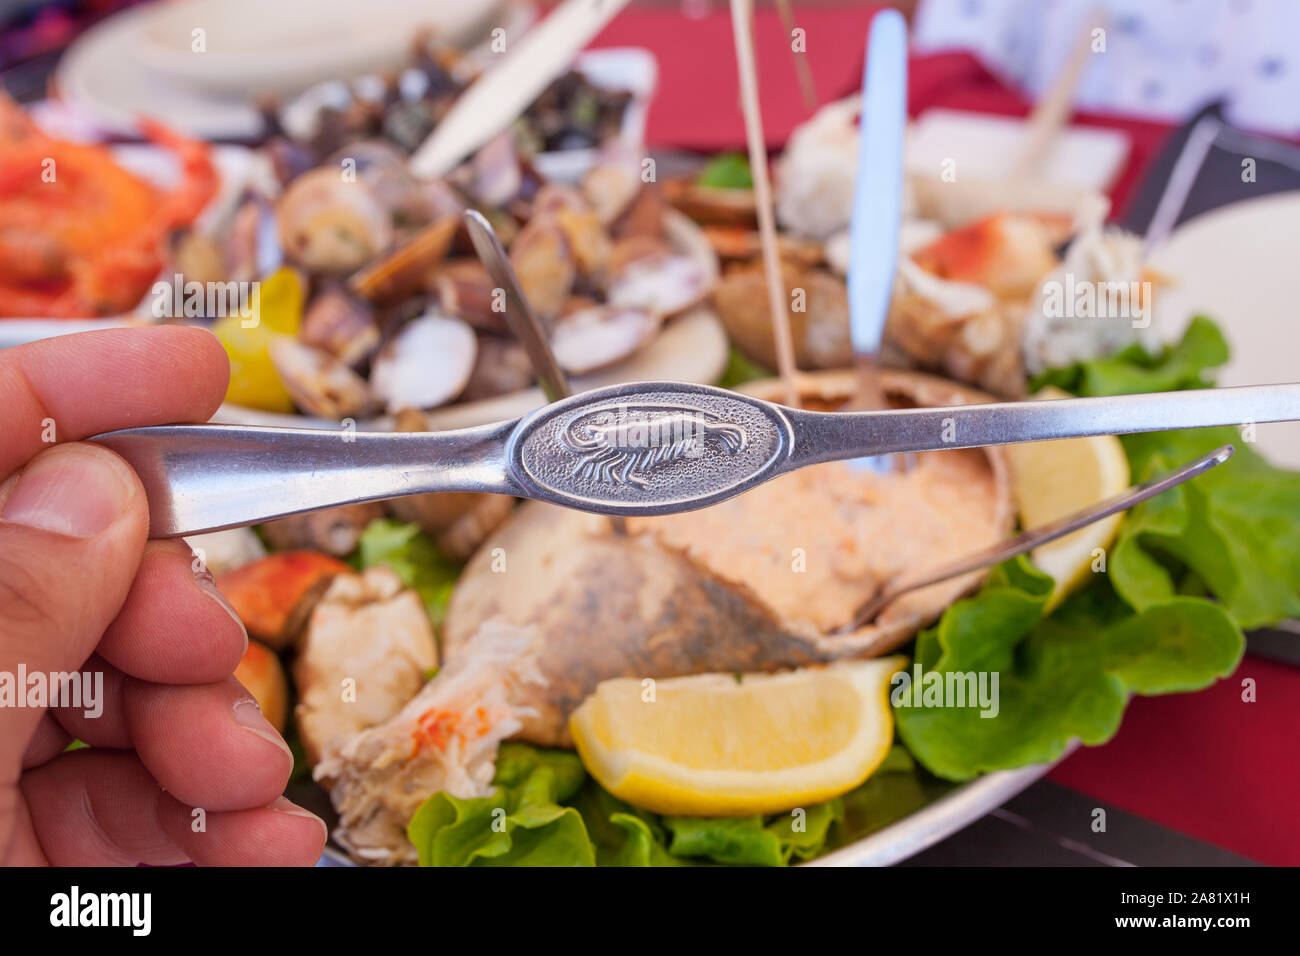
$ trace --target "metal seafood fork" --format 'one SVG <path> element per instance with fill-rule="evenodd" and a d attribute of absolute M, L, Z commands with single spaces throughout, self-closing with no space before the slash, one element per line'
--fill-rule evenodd
<path fill-rule="evenodd" d="M 872 620 L 888 605 L 903 595 L 1004 561 L 1062 537 L 1099 520 L 1126 510 L 1154 497 L 1229 460 L 1235 452 L 1234 445 L 1225 445 L 1175 470 L 1129 488 L 1079 511 L 1035 528 L 1026 530 L 1011 538 L 937 568 L 894 580 L 858 609 L 851 622 L 838 629 L 836 633 L 849 633 Z"/>
<path fill-rule="evenodd" d="M 441 433 L 378 433 L 216 425 L 154 426 L 106 433 L 91 439 L 123 455 L 140 476 L 149 499 L 152 537 L 167 537 L 245 525 L 332 506 L 426 492 L 491 492 L 535 499 L 585 511 L 620 516 L 655 515 L 688 511 L 717 503 L 781 475 L 815 463 L 902 452 L 951 449 L 1087 436 L 1300 419 L 1300 384 L 1252 386 L 1122 396 L 858 412 L 822 412 L 794 409 L 712 386 L 659 382 L 624 384 L 593 390 L 550 404 L 516 420 Z"/>

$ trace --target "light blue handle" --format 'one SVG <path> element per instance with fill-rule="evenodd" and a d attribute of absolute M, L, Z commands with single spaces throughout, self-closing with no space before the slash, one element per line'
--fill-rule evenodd
<path fill-rule="evenodd" d="M 850 258 L 847 285 L 853 351 L 859 356 L 873 356 L 878 350 L 887 316 L 897 261 L 903 187 L 903 159 L 907 90 L 907 29 L 905 19 L 894 9 L 879 11 L 871 21 L 862 89 L 863 108 L 860 129 L 860 147 L 850 228 Z"/>

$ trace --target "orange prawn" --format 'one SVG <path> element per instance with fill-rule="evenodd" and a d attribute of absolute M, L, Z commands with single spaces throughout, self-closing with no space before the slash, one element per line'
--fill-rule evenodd
<path fill-rule="evenodd" d="M 160 190 L 119 166 L 105 147 L 60 141 L 42 133 L 13 101 L 0 96 L 0 316 L 87 317 L 128 311 L 144 296 L 165 262 L 164 241 L 171 230 L 193 221 L 216 192 L 219 178 L 204 144 L 187 139 L 151 121 L 140 124 L 145 137 L 175 153 L 180 163 L 180 184 L 173 190 Z"/>

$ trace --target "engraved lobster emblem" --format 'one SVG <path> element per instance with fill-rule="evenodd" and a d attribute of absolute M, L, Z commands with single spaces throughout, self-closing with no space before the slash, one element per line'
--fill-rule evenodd
<path fill-rule="evenodd" d="M 744 428 L 696 410 L 618 406 L 594 411 L 573 420 L 560 434 L 562 444 L 580 457 L 570 475 L 612 484 L 629 484 L 644 488 L 649 486 L 644 474 L 659 466 L 682 459 L 699 457 L 704 452 L 704 442 L 712 437 L 731 456 L 747 448 L 749 437 Z"/>

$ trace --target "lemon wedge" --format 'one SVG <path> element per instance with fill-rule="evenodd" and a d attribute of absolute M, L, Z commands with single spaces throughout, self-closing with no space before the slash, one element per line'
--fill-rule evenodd
<path fill-rule="evenodd" d="M 1128 488 L 1131 470 L 1120 439 L 1109 435 L 1005 446 L 1022 527 L 1031 528 L 1077 512 Z M 1049 611 L 1091 577 L 1099 548 L 1102 552 L 1112 543 L 1124 515 L 1118 513 L 1037 548 L 1032 553 L 1033 563 L 1056 580 L 1056 587 L 1046 606 Z M 1061 390 L 1048 387 L 1036 394 L 1035 399 L 1070 398 Z"/>
<path fill-rule="evenodd" d="M 735 816 L 778 812 L 831 799 L 861 784 L 882 763 L 893 741 L 893 720 L 888 698 L 891 677 L 906 664 L 906 657 L 895 656 L 768 675 L 712 674 L 652 681 L 622 678 L 603 681 L 570 717 L 570 728 L 584 765 L 607 790 L 633 805 L 666 815 Z"/>
<path fill-rule="evenodd" d="M 300 328 L 305 294 L 302 282 L 291 269 L 281 268 L 257 285 L 253 292 L 250 317 L 234 313 L 218 319 L 211 328 L 227 352 L 231 370 L 226 400 L 249 408 L 282 413 L 293 413 L 294 404 L 270 357 L 270 343 L 276 335 L 295 336 Z"/>

